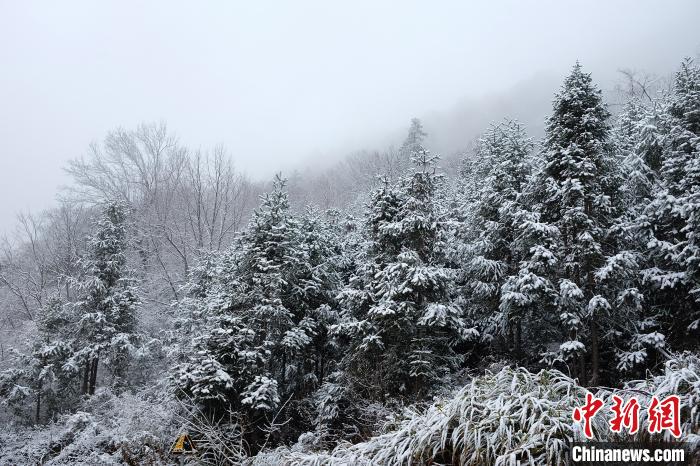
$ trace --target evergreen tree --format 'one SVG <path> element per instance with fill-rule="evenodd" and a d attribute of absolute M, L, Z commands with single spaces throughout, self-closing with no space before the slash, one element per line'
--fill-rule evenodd
<path fill-rule="evenodd" d="M 652 317 L 663 325 L 666 335 L 673 338 L 680 347 L 688 346 L 697 348 L 698 334 L 700 327 L 700 238 L 698 234 L 700 223 L 700 68 L 690 60 L 685 60 L 676 76 L 674 91 L 668 110 L 670 131 L 666 139 L 660 169 L 660 187 L 654 193 L 652 201 L 647 205 L 638 224 L 645 235 L 651 263 L 643 272 L 644 282 L 653 289 L 653 307 L 656 311 Z"/>
<path fill-rule="evenodd" d="M 608 112 L 589 74 L 583 72 L 577 62 L 554 101 L 552 115 L 548 120 L 541 154 L 542 169 L 533 180 L 532 202 L 541 222 L 553 228 L 552 232 L 557 234 L 557 243 L 554 249 L 547 248 L 546 255 L 557 261 L 556 275 L 551 278 L 557 292 L 557 306 L 561 321 L 568 334 L 568 341 L 561 344 L 561 355 L 570 360 L 578 357 L 580 378 L 594 385 L 600 381 L 601 339 L 605 332 L 605 326 L 612 312 L 611 296 L 604 292 L 605 286 L 597 280 L 596 273 L 609 258 L 619 253 L 620 243 L 610 234 L 620 214 L 620 200 L 617 194 L 621 181 L 618 158 L 612 153 L 609 138 Z M 590 378 L 586 377 L 588 358 L 590 362 Z"/>
<path fill-rule="evenodd" d="M 639 271 L 652 265 L 646 252 L 648 240 L 638 227 L 645 209 L 659 187 L 661 162 L 669 131 L 668 98 L 664 93 L 645 102 L 635 96 L 627 103 L 623 112 L 618 117 L 613 136 L 616 149 L 622 158 L 622 169 L 625 175 L 621 188 L 624 210 L 615 234 L 627 250 L 608 259 L 606 266 L 597 271 L 597 277 L 604 278 L 608 286 L 624 290 L 618 297 L 616 304 L 618 310 L 615 345 L 617 369 L 628 375 L 643 376 L 645 368 L 656 363 L 664 353 L 666 343 L 661 323 L 655 315 L 652 293 L 642 292 L 650 289 L 643 285 Z"/>
<path fill-rule="evenodd" d="M 222 257 L 197 268 L 198 272 L 189 288 L 193 293 L 183 304 L 193 319 L 204 322 L 184 325 L 202 334 L 195 338 L 188 355 L 179 367 L 177 382 L 180 389 L 213 412 L 230 409 L 247 415 L 253 426 L 262 427 L 253 422 L 257 414 L 266 414 L 279 408 L 282 399 L 293 399 L 287 409 L 297 409 L 295 402 L 317 388 L 333 363 L 334 353 L 328 342 L 328 326 L 335 321 L 332 306 L 338 279 L 334 260 L 339 252 L 333 228 L 317 211 L 309 208 L 299 220 L 290 213 L 284 179 L 277 175 L 271 192 L 262 196 L 260 208 L 255 211 L 248 228 Z M 250 438 L 254 445 L 259 439 Z"/>
<path fill-rule="evenodd" d="M 401 154 L 409 160 L 413 153 L 421 149 L 427 134 L 424 130 L 421 120 L 417 118 L 412 118 L 408 133 L 401 147 Z"/>
<path fill-rule="evenodd" d="M 469 289 L 472 299 L 469 305 L 480 309 L 479 314 L 489 322 L 486 333 L 490 336 L 498 335 L 508 337 L 508 347 L 519 354 L 521 345 L 522 317 L 515 311 L 515 307 L 499 308 L 501 289 L 507 277 L 517 273 L 520 259 L 519 250 L 515 247 L 517 217 L 523 209 L 523 192 L 531 170 L 529 157 L 533 146 L 521 125 L 515 121 L 507 120 L 491 127 L 479 141 L 479 153 L 485 164 L 491 168 L 483 184 L 479 199 L 474 208 L 475 214 L 470 226 L 475 230 L 476 238 L 471 245 L 470 260 L 466 271 Z"/>
<path fill-rule="evenodd" d="M 340 234 L 337 211 L 330 211 L 323 214 L 311 207 L 307 207 L 300 221 L 301 244 L 305 251 L 307 266 L 305 275 L 300 278 L 305 290 L 300 305 L 305 311 L 310 320 L 314 322 L 314 334 L 310 344 L 306 347 L 304 357 L 304 366 L 300 366 L 300 373 L 303 377 L 304 392 L 318 387 L 324 380 L 327 374 L 333 371 L 339 355 L 338 350 L 329 334 L 330 326 L 334 325 L 338 319 L 336 300 L 337 293 L 341 286 L 341 271 L 343 267 L 343 251 L 339 240 Z"/>
<path fill-rule="evenodd" d="M 363 387 L 373 387 L 369 396 L 382 397 L 386 394 L 415 394 L 426 391 L 434 381 L 448 369 L 459 365 L 460 358 L 454 351 L 455 344 L 475 336 L 475 330 L 467 325 L 460 310 L 453 302 L 452 287 L 455 273 L 444 266 L 444 228 L 435 212 L 435 190 L 441 178 L 435 173 L 435 164 L 438 158 L 419 146 L 411 157 L 415 167 L 412 175 L 404 179 L 399 190 L 387 185 L 373 193 L 367 220 L 368 240 L 366 256 L 369 262 L 362 265 L 340 297 L 345 319 L 335 330 L 337 334 L 348 337 L 351 349 L 345 359 L 346 366 Z"/>
<path fill-rule="evenodd" d="M 49 416 L 66 404 L 71 397 L 70 393 L 71 383 L 70 373 L 65 372 L 63 365 L 71 354 L 70 341 L 68 333 L 68 322 L 64 303 L 57 297 L 52 297 L 47 303 L 38 323 L 39 339 L 35 345 L 31 359 L 28 365 L 32 373 L 31 379 L 34 380 L 36 397 L 36 423 L 40 422 L 43 403 Z"/>
<path fill-rule="evenodd" d="M 288 204 L 282 178 L 276 177 L 273 192 L 263 195 L 260 208 L 255 211 L 248 229 L 221 258 L 212 260 L 195 278 L 199 283 L 190 287 L 196 293 L 183 304 L 190 308 L 192 319 L 204 321 L 192 326 L 202 334 L 195 338 L 186 361 L 179 366 L 178 384 L 180 388 L 210 410 L 218 411 L 229 407 L 237 411 L 272 411 L 280 402 L 277 383 L 273 374 L 278 369 L 272 366 L 287 363 L 271 357 L 273 349 L 279 349 L 284 334 L 291 325 L 293 315 L 282 300 L 290 294 L 285 276 L 290 272 L 289 262 L 296 263 L 299 258 L 297 252 L 291 250 L 295 225 L 288 215 Z"/>
<path fill-rule="evenodd" d="M 635 99 L 628 101 L 623 111 L 618 117 L 612 136 L 616 149 L 620 154 L 622 158 L 623 169 L 626 175 L 622 188 L 625 198 L 626 208 L 631 216 L 635 217 L 640 214 L 641 210 L 640 206 L 646 203 L 658 183 L 660 166 L 665 139 L 668 132 L 667 104 L 664 94 L 657 99 L 645 104 Z"/>
<path fill-rule="evenodd" d="M 69 321 L 62 301 L 56 297 L 51 297 L 42 309 L 37 321 L 38 336 L 31 353 L 20 358 L 21 364 L 15 369 L 9 370 L 0 374 L 0 393 L 7 403 L 21 410 L 33 397 L 34 403 L 34 423 L 40 423 L 44 411 L 49 418 L 54 412 L 70 406 L 69 400 L 75 401 L 71 394 L 73 386 L 72 374 L 64 369 L 64 365 L 72 352 L 69 336 Z"/>
<path fill-rule="evenodd" d="M 560 237 L 558 228 L 543 221 L 539 212 L 523 209 L 514 213 L 514 237 L 511 249 L 514 256 L 520 258 L 516 273 L 507 277 L 500 289 L 499 314 L 521 328 L 513 332 L 514 343 L 520 343 L 522 353 L 521 358 L 530 359 L 539 354 L 548 354 L 551 342 L 560 340 L 560 321 L 556 306 L 557 291 L 554 285 L 559 261 L 556 255 Z"/>
<path fill-rule="evenodd" d="M 87 255 L 80 260 L 83 274 L 81 278 L 72 282 L 80 299 L 74 303 L 74 316 L 77 326 L 77 335 L 73 343 L 74 353 L 66 367 L 75 372 L 82 372 L 81 393 L 92 395 L 95 391 L 100 360 L 105 357 L 114 383 L 120 384 L 127 372 L 130 351 L 138 337 L 136 331 L 137 317 L 136 313 L 139 301 L 137 288 L 126 263 L 127 238 L 126 233 L 126 207 L 119 203 L 110 203 L 105 208 L 101 216 L 96 223 L 96 232 L 89 238 Z"/>

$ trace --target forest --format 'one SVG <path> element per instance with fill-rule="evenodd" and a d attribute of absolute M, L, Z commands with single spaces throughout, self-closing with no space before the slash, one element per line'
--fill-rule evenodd
<path fill-rule="evenodd" d="M 577 61 L 554 94 L 542 139 L 535 140 L 520 121 L 507 118 L 493 123 L 463 153 L 441 157 L 429 149 L 422 120 L 412 119 L 403 143 L 380 152 L 358 152 L 321 171 L 278 174 L 269 182 L 257 182 L 236 169 L 230 153 L 221 145 L 205 151 L 185 147 L 163 122 L 113 131 L 65 168 L 74 182 L 60 193 L 58 205 L 41 213 L 19 215 L 16 235 L 4 239 L 0 253 L 0 416 L 0 465 L 176 465 L 170 449 L 179 434 L 188 433 L 197 450 L 181 464 L 242 465 L 562 465 L 572 442 L 586 439 L 582 426 L 571 418 L 590 392 L 605 400 L 633 394 L 644 407 L 655 397 L 679 396 L 682 440 L 700 457 L 700 65 L 687 58 L 663 81 L 628 72 L 623 89 L 624 101 L 612 110 L 591 74 Z M 603 414 L 593 420 L 593 436 L 600 441 L 673 439 L 669 432 L 614 433 Z"/>

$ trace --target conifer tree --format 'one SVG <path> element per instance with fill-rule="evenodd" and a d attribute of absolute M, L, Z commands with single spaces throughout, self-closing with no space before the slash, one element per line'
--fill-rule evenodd
<path fill-rule="evenodd" d="M 618 253 L 619 245 L 609 234 L 620 214 L 620 201 L 617 194 L 621 181 L 618 158 L 611 151 L 608 119 L 610 115 L 602 101 L 601 92 L 595 87 L 589 74 L 585 73 L 577 62 L 554 101 L 553 113 L 547 122 L 546 133 L 541 154 L 542 169 L 533 180 L 532 200 L 541 222 L 555 229 L 558 241 L 554 250 L 548 248 L 547 254 L 554 253 L 553 259 L 558 262 L 552 282 L 557 292 L 557 308 L 569 340 L 561 345 L 562 355 L 568 359 L 578 358 L 580 378 L 596 385 L 600 379 L 600 352 L 605 320 L 611 315 L 612 297 L 604 294 L 602 284 L 596 280 L 596 271 L 605 264 L 608 258 Z M 590 363 L 590 378 L 586 377 L 588 359 Z"/>
<path fill-rule="evenodd" d="M 287 195 L 284 189 L 284 181 L 278 176 L 274 180 L 273 191 L 262 196 L 260 208 L 255 211 L 247 230 L 219 260 L 215 260 L 198 275 L 210 278 L 192 288 L 198 293 L 186 304 L 193 309 L 192 317 L 203 319 L 201 335 L 195 339 L 186 362 L 179 366 L 178 384 L 182 390 L 214 412 L 229 408 L 243 412 L 270 411 L 276 408 L 280 401 L 277 382 L 273 373 L 285 372 L 286 361 L 281 359 L 273 360 L 272 351 L 280 351 L 284 334 L 292 326 L 293 312 L 285 305 L 291 293 L 287 279 L 299 258 L 297 251 L 292 250 L 296 225 L 289 216 Z"/>
<path fill-rule="evenodd" d="M 401 152 L 409 161 L 414 152 L 421 149 L 428 134 L 424 130 L 421 120 L 417 118 L 412 118 L 408 133 L 401 147 Z"/>
<path fill-rule="evenodd" d="M 597 272 L 597 276 L 605 281 L 607 286 L 624 290 L 619 296 L 615 304 L 618 310 L 615 345 L 615 358 L 619 371 L 628 375 L 635 374 L 642 377 L 645 368 L 655 363 L 665 350 L 666 343 L 661 322 L 655 317 L 653 298 L 650 288 L 642 283 L 640 270 L 653 266 L 647 253 L 647 239 L 645 233 L 638 228 L 645 209 L 659 188 L 661 163 L 669 130 L 668 96 L 663 93 L 656 97 L 648 96 L 648 101 L 633 96 L 618 117 L 613 133 L 614 144 L 622 159 L 621 163 L 624 174 L 624 180 L 620 190 L 624 211 L 615 232 L 626 251 L 608 259 L 606 265 Z"/>
<path fill-rule="evenodd" d="M 182 328 L 192 328 L 199 333 L 183 363 L 179 365 L 176 381 L 180 389 L 211 412 L 220 413 L 230 409 L 246 415 L 252 427 L 259 427 L 261 416 L 277 410 L 283 400 L 292 400 L 285 409 L 297 409 L 297 403 L 321 384 L 326 373 L 333 369 L 334 349 L 329 347 L 328 328 L 334 321 L 333 302 L 338 284 L 335 262 L 339 253 L 338 242 L 332 227 L 318 211 L 309 208 L 299 219 L 290 213 L 284 178 L 278 175 L 274 181 L 272 191 L 261 196 L 261 205 L 254 213 L 248 228 L 223 256 L 197 268 L 197 275 L 192 277 L 191 294 L 183 303 L 183 310 L 189 311 L 192 319 L 203 323 L 187 322 Z M 258 440 L 254 435 L 250 440 L 254 443 Z"/>
<path fill-rule="evenodd" d="M 416 394 L 424 391 L 449 368 L 454 368 L 461 360 L 454 350 L 456 343 L 474 337 L 476 331 L 466 323 L 461 311 L 453 302 L 452 287 L 454 272 L 444 267 L 444 227 L 436 216 L 434 194 L 441 177 L 434 172 L 438 158 L 419 146 L 413 153 L 414 173 L 404 179 L 399 190 L 386 185 L 374 193 L 368 214 L 367 224 L 368 230 L 367 263 L 362 266 L 340 298 L 345 319 L 336 329 L 337 333 L 349 337 L 351 349 L 345 361 L 352 374 L 375 388 L 369 396 L 382 397 L 386 394 Z"/>
<path fill-rule="evenodd" d="M 43 411 L 49 417 L 55 412 L 70 405 L 69 401 L 75 401 L 71 393 L 74 386 L 72 374 L 64 369 L 64 365 L 72 353 L 69 324 L 64 303 L 56 296 L 50 298 L 42 309 L 37 320 L 38 337 L 33 346 L 31 353 L 21 357 L 17 368 L 0 373 L 0 394 L 6 403 L 20 410 L 33 399 L 34 403 L 34 423 L 41 423 Z"/>
<path fill-rule="evenodd" d="M 506 312 L 499 312 L 501 289 L 507 277 L 516 274 L 519 266 L 520 256 L 515 244 L 517 216 L 523 208 L 523 192 L 531 170 L 529 156 L 533 146 L 531 140 L 527 138 L 521 125 L 515 121 L 508 120 L 491 126 L 479 141 L 479 153 L 485 164 L 491 168 L 484 182 L 479 199 L 474 208 L 475 214 L 470 226 L 476 231 L 476 238 L 471 246 L 470 259 L 466 273 L 469 278 L 469 290 L 472 296 L 470 307 L 479 307 L 481 316 L 488 321 L 487 334 L 507 336 L 510 349 L 520 354 L 522 323 L 522 316 L 515 312 L 515 307 L 508 307 Z"/>
<path fill-rule="evenodd" d="M 665 94 L 658 98 L 645 104 L 634 98 L 626 103 L 624 110 L 618 117 L 612 136 L 616 148 L 622 158 L 622 164 L 626 175 L 621 189 L 625 196 L 625 207 L 629 212 L 630 216 L 636 217 L 641 211 L 640 206 L 646 204 L 646 200 L 650 199 L 658 181 L 663 149 L 668 131 L 667 103 Z"/>
<path fill-rule="evenodd" d="M 72 282 L 80 299 L 74 303 L 74 317 L 77 322 L 77 337 L 73 343 L 74 353 L 67 365 L 74 372 L 82 371 L 81 393 L 92 395 L 95 391 L 100 360 L 106 358 L 114 383 L 118 384 L 126 375 L 129 358 L 129 353 L 138 337 L 136 331 L 137 317 L 136 313 L 139 300 L 137 288 L 126 263 L 127 238 L 126 233 L 126 206 L 115 202 L 107 205 L 95 225 L 96 231 L 88 240 L 88 253 L 80 261 L 83 273 L 81 278 Z"/>
<path fill-rule="evenodd" d="M 651 263 L 643 272 L 644 280 L 654 291 L 653 302 L 656 312 L 653 318 L 662 323 L 668 337 L 672 337 L 681 347 L 688 346 L 697 348 L 698 334 L 700 330 L 700 237 L 698 233 L 700 225 L 700 68 L 690 60 L 685 60 L 676 76 L 674 90 L 668 110 L 670 131 L 666 139 L 660 169 L 660 185 L 639 222 L 641 229 L 645 234 Z"/>

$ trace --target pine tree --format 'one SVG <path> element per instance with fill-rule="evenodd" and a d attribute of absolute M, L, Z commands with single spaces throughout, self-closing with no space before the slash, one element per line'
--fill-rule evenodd
<path fill-rule="evenodd" d="M 409 161 L 413 154 L 413 153 L 421 149 L 427 135 L 423 128 L 421 120 L 417 118 L 412 118 L 408 133 L 401 147 L 401 152 Z"/>
<path fill-rule="evenodd" d="M 563 354 L 568 360 L 578 356 L 580 377 L 595 385 L 600 381 L 600 343 L 604 330 L 602 322 L 609 318 L 611 311 L 610 296 L 604 296 L 602 284 L 596 281 L 596 271 L 605 264 L 608 258 L 618 253 L 619 244 L 609 234 L 621 212 L 617 192 L 621 183 L 618 158 L 611 151 L 608 119 L 610 115 L 602 101 L 601 92 L 595 87 L 589 74 L 583 72 L 577 62 L 554 101 L 552 114 L 547 123 L 541 156 L 543 164 L 542 171 L 535 176 L 532 198 L 541 222 L 556 229 L 558 243 L 554 250 L 548 248 L 547 254 L 553 253 L 558 262 L 556 276 L 551 280 L 558 291 L 557 304 L 561 320 L 568 334 L 568 341 L 560 345 Z M 591 379 L 585 377 L 587 366 L 584 350 L 590 355 Z"/>
<path fill-rule="evenodd" d="M 126 375 L 130 352 L 138 337 L 136 329 L 137 320 L 138 292 L 126 262 L 127 239 L 126 234 L 126 207 L 119 203 L 109 203 L 95 225 L 96 231 L 88 242 L 88 254 L 79 261 L 83 272 L 82 278 L 72 281 L 80 300 L 74 303 L 74 316 L 77 326 L 77 336 L 73 343 L 74 353 L 66 366 L 75 372 L 82 371 L 81 393 L 92 395 L 95 391 L 100 360 L 106 358 L 114 383 L 119 384 Z"/>
<path fill-rule="evenodd" d="M 667 336 L 672 337 L 681 346 L 697 347 L 698 335 L 700 328 L 700 239 L 699 233 L 700 220 L 700 68 L 690 60 L 685 60 L 676 76 L 674 91 L 668 110 L 670 131 L 666 139 L 660 169 L 660 187 L 654 193 L 653 199 L 644 210 L 644 214 L 638 223 L 645 236 L 651 261 L 650 267 L 643 271 L 644 280 L 654 291 L 653 307 L 657 310 L 653 318 L 662 323 Z"/>
<path fill-rule="evenodd" d="M 40 423 L 44 410 L 49 418 L 52 413 L 70 406 L 73 384 L 72 374 L 64 369 L 64 365 L 72 353 L 69 330 L 70 321 L 68 320 L 64 304 L 58 297 L 50 297 L 38 316 L 37 324 L 38 334 L 31 353 L 21 357 L 17 368 L 0 373 L 0 393 L 7 403 L 21 409 L 29 400 L 34 399 L 34 423 Z"/>
<path fill-rule="evenodd" d="M 643 376 L 645 368 L 655 364 L 664 353 L 666 342 L 661 323 L 655 315 L 653 296 L 642 283 L 640 271 L 652 265 L 646 252 L 648 240 L 639 228 L 640 219 L 644 218 L 644 211 L 659 188 L 661 163 L 669 131 L 668 96 L 663 93 L 645 102 L 636 97 L 631 98 L 618 118 L 613 133 L 614 144 L 622 159 L 622 169 L 625 175 L 621 188 L 624 210 L 614 233 L 626 250 L 608 259 L 606 265 L 597 272 L 597 276 L 610 288 L 617 288 L 621 290 L 614 305 L 618 308 L 615 345 L 615 357 L 619 371 L 628 375 Z"/>
<path fill-rule="evenodd" d="M 329 333 L 330 329 L 338 320 L 336 297 L 341 285 L 341 271 L 343 267 L 343 252 L 340 241 L 340 234 L 337 211 L 329 211 L 324 214 L 308 206 L 300 220 L 300 239 L 307 260 L 306 273 L 299 278 L 303 285 L 304 293 L 299 304 L 314 327 L 314 334 L 310 344 L 305 349 L 303 360 L 299 365 L 300 383 L 305 387 L 305 391 L 315 388 L 322 384 L 327 374 L 335 370 L 335 365 L 339 356 L 338 351 Z"/>
<path fill-rule="evenodd" d="M 647 103 L 643 103 L 634 98 L 627 102 L 623 111 L 618 117 L 612 136 L 617 151 L 619 151 L 626 176 L 621 189 L 625 196 L 626 208 L 631 216 L 635 217 L 641 213 L 640 206 L 645 204 L 651 197 L 659 178 L 659 173 L 665 139 L 668 132 L 667 104 L 665 94 L 657 99 Z"/>
<path fill-rule="evenodd" d="M 280 401 L 277 382 L 272 383 L 278 364 L 284 366 L 286 362 L 272 359 L 272 351 L 279 349 L 284 334 L 292 324 L 293 313 L 282 300 L 289 295 L 288 283 L 285 279 L 289 272 L 288 262 L 296 263 L 300 257 L 291 249 L 295 225 L 289 218 L 287 197 L 282 178 L 276 177 L 272 193 L 263 195 L 260 208 L 255 211 L 248 229 L 222 257 L 213 259 L 198 275 L 199 283 L 191 289 L 196 292 L 185 304 L 189 309 L 193 319 L 200 319 L 204 323 L 192 325 L 201 333 L 194 341 L 186 361 L 180 365 L 177 381 L 180 389 L 214 412 L 229 408 L 240 412 L 269 411 L 275 409 Z"/>
<path fill-rule="evenodd" d="M 485 165 L 491 168 L 483 184 L 479 199 L 474 208 L 475 216 L 471 220 L 471 228 L 475 230 L 476 238 L 471 244 L 470 260 L 467 266 L 468 287 L 472 297 L 470 307 L 479 307 L 482 318 L 489 321 L 486 334 L 508 336 L 508 347 L 519 354 L 521 346 L 522 318 L 513 306 L 499 308 L 501 289 L 507 277 L 517 273 L 520 259 L 519 250 L 515 247 L 517 215 L 524 208 L 522 194 L 531 171 L 530 153 L 533 145 L 520 124 L 515 121 L 507 120 L 491 127 L 479 141 L 479 153 Z"/>
<path fill-rule="evenodd" d="M 267 414 L 279 408 L 282 400 L 292 400 L 286 409 L 290 409 L 321 384 L 326 373 L 333 368 L 334 349 L 329 346 L 328 328 L 334 321 L 333 302 L 338 284 L 335 261 L 339 253 L 337 240 L 332 225 L 313 209 L 307 209 L 300 219 L 291 215 L 284 180 L 278 175 L 274 180 L 272 192 L 261 196 L 261 205 L 254 213 L 248 228 L 224 255 L 196 268 L 197 272 L 189 289 L 194 293 L 183 302 L 184 310 L 201 323 L 186 322 L 182 327 L 192 329 L 198 333 L 184 362 L 180 364 L 176 380 L 180 389 L 211 412 L 218 413 L 229 409 L 247 416 L 253 427 L 260 427 L 260 414 Z"/>
<path fill-rule="evenodd" d="M 66 401 L 71 398 L 70 394 L 71 382 L 70 374 L 65 371 L 63 366 L 71 353 L 68 322 L 64 303 L 57 297 L 52 297 L 47 303 L 38 323 L 39 339 L 35 344 L 29 366 L 33 373 L 32 378 L 35 384 L 36 400 L 36 423 L 40 422 L 42 407 L 42 402 L 46 407 L 47 413 L 50 414 L 65 405 Z"/>
<path fill-rule="evenodd" d="M 520 325 L 520 343 L 525 354 L 521 355 L 530 358 L 538 354 L 547 354 L 551 348 L 547 345 L 554 341 L 559 341 L 560 316 L 557 312 L 556 303 L 557 292 L 555 285 L 559 260 L 557 256 L 560 235 L 557 227 L 542 221 L 541 213 L 524 208 L 514 213 L 514 238 L 511 247 L 514 256 L 520 259 L 516 272 L 506 278 L 500 290 L 499 313 Z"/>
<path fill-rule="evenodd" d="M 362 265 L 340 297 L 344 315 L 343 322 L 335 328 L 336 334 L 349 339 L 350 349 L 344 362 L 349 371 L 365 387 L 372 386 L 370 397 L 402 394 L 414 395 L 428 389 L 430 383 L 458 364 L 460 359 L 453 349 L 455 344 L 475 336 L 475 330 L 467 325 L 459 308 L 453 304 L 452 287 L 454 272 L 445 268 L 443 225 L 436 216 L 434 194 L 440 179 L 434 168 L 438 158 L 419 146 L 411 157 L 415 167 L 412 175 L 404 179 L 398 190 L 387 184 L 373 194 L 367 217 L 368 242 L 366 252 L 368 262 Z"/>

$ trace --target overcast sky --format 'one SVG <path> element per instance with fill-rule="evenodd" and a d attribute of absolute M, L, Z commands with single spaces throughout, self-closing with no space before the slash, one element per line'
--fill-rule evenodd
<path fill-rule="evenodd" d="M 254 177 L 267 177 L 277 169 L 298 166 L 313 157 L 335 155 L 373 145 L 406 126 L 410 117 L 450 111 L 457 103 L 506 93 L 523 81 L 546 75 L 561 78 L 578 58 L 599 82 L 611 83 L 618 68 L 628 67 L 664 73 L 674 71 L 683 56 L 696 56 L 700 50 L 700 1 L 678 1 L 415 1 L 220 1 L 48 1 L 0 0 L 0 232 L 10 226 L 17 210 L 50 207 L 59 185 L 69 182 L 62 170 L 66 160 L 84 155 L 89 144 L 116 127 L 134 128 L 138 123 L 163 120 L 189 145 L 205 148 L 222 142 L 229 148 L 238 166 Z"/>

